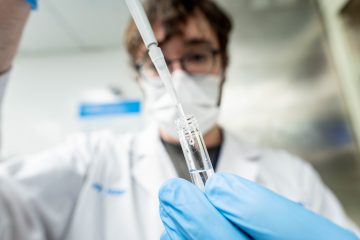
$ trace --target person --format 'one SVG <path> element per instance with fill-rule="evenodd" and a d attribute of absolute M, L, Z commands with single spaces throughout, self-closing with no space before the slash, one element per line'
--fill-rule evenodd
<path fill-rule="evenodd" d="M 255 239 L 265 239 L 272 240 L 285 239 L 304 240 L 331 239 L 354 240 L 359 239 L 355 234 L 308 210 L 301 205 L 285 198 L 255 183 L 235 175 L 226 173 L 220 173 L 214 175 L 209 179 L 203 192 L 187 181 L 180 179 L 173 179 L 166 182 L 159 192 L 160 206 L 160 214 L 166 230 L 162 236 L 161 240 L 176 239 L 237 239 L 242 240 Z"/>
<path fill-rule="evenodd" d="M 146 55 L 146 51 L 134 24 L 131 20 L 125 33 L 126 45 L 134 67 L 138 74 L 138 81 L 145 95 L 145 108 L 153 122 L 141 133 L 119 135 L 109 131 L 96 132 L 88 135 L 81 133 L 71 137 L 65 143 L 41 153 L 12 159 L 0 164 L 0 239 L 85 239 L 89 240 L 102 239 L 159 239 L 164 229 L 157 210 L 159 202 L 157 194 L 161 184 L 167 180 L 178 176 L 189 179 L 184 159 L 176 138 L 173 123 L 176 114 L 173 106 L 169 105 L 168 97 L 164 88 Z M 204 133 L 204 139 L 216 171 L 227 171 L 257 182 L 323 216 L 330 219 L 340 225 L 350 229 L 356 228 L 346 215 L 335 196 L 322 182 L 318 175 L 307 163 L 281 150 L 263 149 L 248 145 L 238 140 L 229 132 L 217 125 L 217 120 L 228 61 L 227 47 L 232 26 L 229 18 L 222 9 L 211 0 L 146 0 L 145 7 L 156 36 L 167 60 L 172 74 L 174 84 L 186 112 L 195 114 Z M 30 7 L 22 0 L 2 0 L 0 10 L 0 73 L 0 82 L 5 82 L 9 76 L 13 59 Z"/>

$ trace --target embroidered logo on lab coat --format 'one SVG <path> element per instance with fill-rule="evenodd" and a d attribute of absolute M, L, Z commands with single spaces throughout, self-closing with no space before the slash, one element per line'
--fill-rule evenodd
<path fill-rule="evenodd" d="M 92 189 L 99 193 L 103 193 L 112 196 L 120 196 L 124 194 L 125 192 L 125 190 L 118 188 L 108 188 L 104 187 L 101 183 L 95 182 L 92 185 Z"/>

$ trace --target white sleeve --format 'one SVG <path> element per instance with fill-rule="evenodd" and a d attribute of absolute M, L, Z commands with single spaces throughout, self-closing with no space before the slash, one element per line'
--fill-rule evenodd
<path fill-rule="evenodd" d="M 86 136 L 81 135 L 72 138 L 65 144 L 40 154 L 23 158 L 6 160 L 0 164 L 0 239 L 4 240 L 23 239 L 34 240 L 57 239 L 61 238 L 71 217 L 72 212 L 83 184 L 91 157 L 88 146 Z"/>
<path fill-rule="evenodd" d="M 307 208 L 312 210 L 326 217 L 335 223 L 343 227 L 351 230 L 360 236 L 360 232 L 358 227 L 356 225 L 346 214 L 344 210 L 339 201 L 329 188 L 323 183 L 318 173 L 309 165 L 305 165 L 305 171 L 303 171 L 305 180 L 304 189 L 305 193 L 304 196 L 308 196 L 304 203 Z"/>

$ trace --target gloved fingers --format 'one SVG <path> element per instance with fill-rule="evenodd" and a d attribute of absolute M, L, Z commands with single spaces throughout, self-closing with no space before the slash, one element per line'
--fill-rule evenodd
<path fill-rule="evenodd" d="M 159 194 L 160 204 L 160 215 L 168 234 L 171 239 L 175 236 L 181 239 L 217 239 L 231 239 L 248 240 L 248 237 L 242 232 L 234 226 L 223 216 L 219 213 L 198 188 L 189 182 L 182 179 L 174 179 L 165 183 L 161 189 Z"/>
<path fill-rule="evenodd" d="M 160 203 L 160 216 L 164 225 L 165 229 L 165 234 L 163 234 L 167 239 L 176 240 L 185 239 L 185 237 L 186 233 L 181 232 L 183 231 L 178 230 L 178 228 L 168 214 L 164 209 L 162 205 Z"/>
<path fill-rule="evenodd" d="M 166 231 L 161 235 L 160 240 L 172 240 L 169 236 Z"/>
<path fill-rule="evenodd" d="M 205 193 L 210 202 L 232 223 L 255 239 L 347 239 L 356 239 L 352 233 L 342 228 L 337 226 L 328 220 L 307 210 L 302 206 L 283 197 L 255 183 L 235 175 L 229 174 L 222 173 L 214 175 L 206 182 Z"/>

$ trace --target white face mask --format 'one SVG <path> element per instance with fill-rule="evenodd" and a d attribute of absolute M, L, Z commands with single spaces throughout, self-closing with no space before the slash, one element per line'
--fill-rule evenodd
<path fill-rule="evenodd" d="M 203 134 L 208 132 L 216 124 L 219 113 L 219 108 L 217 104 L 219 99 L 221 79 L 221 76 L 215 75 L 189 76 L 185 71 L 175 71 L 172 75 L 173 84 L 186 114 L 194 115 L 198 122 Z M 145 95 L 145 110 L 155 121 L 159 125 L 160 129 L 171 135 L 172 137 L 177 138 L 178 136 L 176 130 L 175 121 L 178 117 L 177 110 L 159 77 L 150 79 L 141 79 L 140 82 L 143 88 Z"/>

